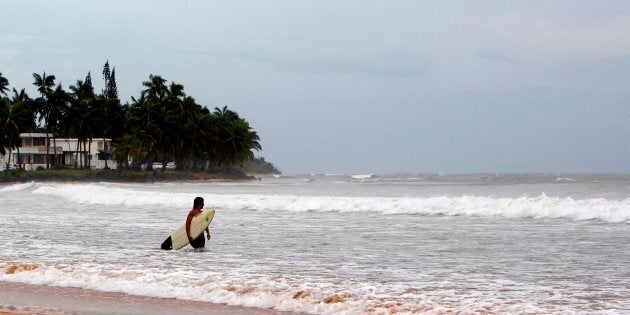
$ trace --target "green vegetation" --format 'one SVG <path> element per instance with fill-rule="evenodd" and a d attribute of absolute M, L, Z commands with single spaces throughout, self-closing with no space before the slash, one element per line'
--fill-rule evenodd
<path fill-rule="evenodd" d="M 115 71 L 107 62 L 103 68 L 102 76 L 105 88 L 99 93 L 95 92 L 89 71 L 84 80 L 78 80 L 66 91 L 61 84 L 55 84 L 55 75 L 33 73 L 34 83 L 40 95 L 34 99 L 30 98 L 23 89 L 19 92 L 13 87 L 13 95 L 9 96 L 9 82 L 0 72 L 0 155 L 19 150 L 19 133 L 45 132 L 58 137 L 78 138 L 77 151 L 88 151 L 92 140 L 96 138 L 112 138 L 114 149 L 106 148 L 100 153 L 117 161 L 120 170 L 140 170 L 143 163 L 150 172 L 154 161 L 162 164 L 161 172 L 165 173 L 167 162 L 175 162 L 176 170 L 217 173 L 232 173 L 251 168 L 257 171 L 266 170 L 277 173 L 276 167 L 266 162 L 263 158 L 255 159 L 252 150 L 261 151 L 260 138 L 246 120 L 227 107 L 215 107 L 213 111 L 197 103 L 194 98 L 185 94 L 183 85 L 172 82 L 168 85 L 166 80 L 157 75 L 150 75 L 148 80 L 143 83 L 139 96 L 124 104 L 118 99 Z M 55 145 L 52 153 L 47 140 L 47 170 L 60 168 Z M 86 158 L 75 162 L 74 169 L 90 168 L 90 161 Z"/>
<path fill-rule="evenodd" d="M 279 174 L 281 173 L 276 166 L 271 163 L 266 161 L 263 157 L 256 157 L 246 161 L 242 164 L 241 169 L 244 173 L 255 174 Z"/>
<path fill-rule="evenodd" d="M 0 183 L 14 182 L 43 181 L 66 181 L 97 182 L 101 181 L 122 182 L 150 182 L 163 181 L 186 180 L 248 180 L 256 178 L 236 171 L 228 173 L 190 172 L 185 172 L 173 170 L 160 171 L 160 170 L 145 171 L 141 170 L 106 170 L 76 169 L 72 168 L 64 169 L 51 169 L 47 170 L 42 168 L 35 171 L 27 171 L 20 169 L 0 172 Z"/>

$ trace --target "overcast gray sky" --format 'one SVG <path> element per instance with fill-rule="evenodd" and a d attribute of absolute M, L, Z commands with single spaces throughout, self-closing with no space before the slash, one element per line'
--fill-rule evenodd
<path fill-rule="evenodd" d="M 630 1 L 201 1 L 4 1 L 0 13 L 0 70 L 14 87 L 27 89 L 33 97 L 32 72 L 54 74 L 66 88 L 91 70 L 96 88 L 102 89 L 101 70 L 107 58 L 115 69 L 121 100 L 139 95 L 142 83 L 153 73 L 185 86 L 186 93 L 210 108 L 227 106 L 245 117 L 261 136 L 262 155 L 286 173 L 384 173 L 622 172 L 630 172 Z"/>

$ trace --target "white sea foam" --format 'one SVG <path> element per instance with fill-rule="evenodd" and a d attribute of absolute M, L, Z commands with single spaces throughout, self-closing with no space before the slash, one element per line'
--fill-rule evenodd
<path fill-rule="evenodd" d="M 372 174 L 358 174 L 350 176 L 354 179 L 368 179 L 374 177 L 374 175 Z"/>
<path fill-rule="evenodd" d="M 279 281 L 265 277 L 252 278 L 245 274 L 234 273 L 230 274 L 214 273 L 198 274 L 186 269 L 177 269 L 173 270 L 138 268 L 115 269 L 115 266 L 105 266 L 89 264 L 79 265 L 60 265 L 0 263 L 0 268 L 6 272 L 0 272 L 0 280 L 31 284 L 82 288 L 110 292 L 117 292 L 136 295 L 199 301 L 264 308 L 274 308 L 285 311 L 332 313 L 341 311 L 359 313 L 362 305 L 359 301 L 348 301 L 340 303 L 326 304 L 322 300 L 326 298 L 319 289 L 325 289 L 312 283 L 302 288 L 287 285 L 286 281 Z M 294 299 L 296 292 L 309 289 L 308 293 L 304 298 Z"/>
<path fill-rule="evenodd" d="M 556 181 L 559 182 L 575 182 L 576 180 L 571 178 L 565 177 L 560 177 L 556 178 Z"/>
<path fill-rule="evenodd" d="M 14 185 L 5 186 L 0 188 L 0 193 L 2 193 L 18 191 L 27 189 L 33 186 L 35 184 L 32 182 L 27 182 L 29 183 L 12 184 Z"/>
<path fill-rule="evenodd" d="M 474 312 L 479 309 L 490 311 L 516 312 L 526 310 L 530 312 L 542 312 L 540 308 L 527 303 L 514 303 L 507 305 L 498 300 L 493 301 L 473 292 L 459 302 L 435 301 L 436 297 L 454 295 L 450 288 L 426 290 L 406 290 L 402 288 L 384 288 L 382 284 L 370 283 L 332 283 L 315 278 L 309 278 L 307 282 L 296 279 L 261 276 L 239 272 L 223 273 L 218 272 L 196 273 L 184 267 L 169 270 L 139 266 L 124 267 L 92 264 L 69 265 L 62 264 L 0 263 L 0 281 L 5 281 L 47 286 L 71 287 L 152 297 L 169 298 L 262 308 L 272 308 L 277 310 L 316 314 L 358 314 L 362 313 L 387 314 L 413 314 L 426 311 L 441 313 L 456 312 Z M 383 290 L 402 290 L 399 297 L 383 294 Z M 504 284 L 496 284 L 498 289 Z"/>
<path fill-rule="evenodd" d="M 83 204 L 116 205 L 142 205 L 146 204 L 151 205 L 156 204 L 161 205 L 180 206 L 183 204 L 188 204 L 196 196 L 192 194 L 180 193 L 167 193 L 156 191 L 142 191 L 121 187 L 113 187 L 100 184 L 55 184 L 53 185 L 42 185 L 36 188 L 33 192 L 35 194 L 49 195 L 61 197 L 70 201 Z"/>
<path fill-rule="evenodd" d="M 498 198 L 465 195 L 461 196 L 409 197 L 348 197 L 258 194 L 205 194 L 208 207 L 231 210 L 283 211 L 298 212 L 314 211 L 327 212 L 372 212 L 387 215 L 406 214 L 454 216 L 461 215 L 484 216 L 501 216 L 511 218 L 565 218 L 575 220 L 597 220 L 613 223 L 621 223 L 630 222 L 630 198 L 619 200 L 610 200 L 601 198 L 576 200 L 569 197 L 549 197 L 544 194 L 536 197 Z M 140 191 L 128 188 L 112 187 L 99 184 L 58 184 L 54 185 L 42 185 L 34 190 L 33 194 L 54 195 L 76 203 L 108 205 L 155 205 L 179 207 L 183 204 L 187 204 L 197 195 L 188 193 L 174 193 L 154 191 Z"/>

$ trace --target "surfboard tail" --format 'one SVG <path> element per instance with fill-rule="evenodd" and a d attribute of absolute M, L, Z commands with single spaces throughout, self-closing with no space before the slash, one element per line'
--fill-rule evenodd
<path fill-rule="evenodd" d="M 172 240 L 170 235 L 161 245 L 161 249 L 166 250 L 171 250 L 172 248 Z"/>

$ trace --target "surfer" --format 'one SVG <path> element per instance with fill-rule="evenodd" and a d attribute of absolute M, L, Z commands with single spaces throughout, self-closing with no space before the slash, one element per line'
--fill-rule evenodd
<path fill-rule="evenodd" d="M 194 248 L 203 248 L 205 245 L 204 233 L 202 232 L 197 238 L 193 239 L 190 235 L 190 227 L 192 219 L 196 216 L 202 213 L 201 209 L 203 209 L 204 205 L 204 199 L 201 197 L 196 197 L 193 204 L 193 208 L 188 214 L 186 221 L 186 232 L 190 245 Z M 211 237 L 208 226 L 205 231 L 207 234 L 207 238 L 209 241 Z"/>

